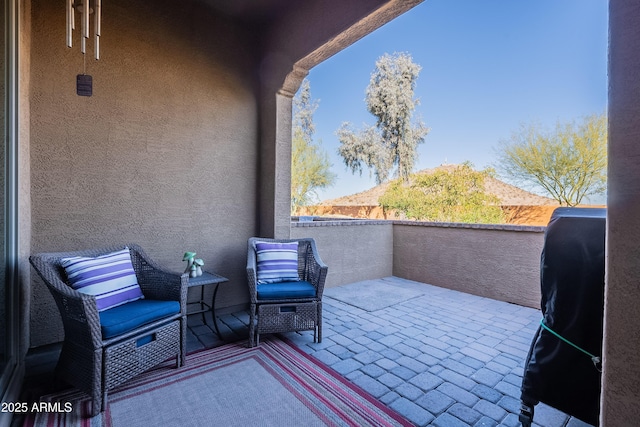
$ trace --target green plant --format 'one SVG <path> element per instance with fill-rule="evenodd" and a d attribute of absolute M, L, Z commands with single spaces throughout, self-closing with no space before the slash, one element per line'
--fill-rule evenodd
<path fill-rule="evenodd" d="M 504 223 L 504 215 L 499 205 L 499 199 L 495 196 L 485 192 L 484 182 L 486 177 L 492 176 L 493 170 L 474 171 L 470 162 L 447 168 L 440 168 L 428 173 L 419 173 L 410 175 L 408 184 L 399 179 L 392 182 L 379 200 L 379 204 L 385 209 L 400 212 L 410 219 L 444 222 L 479 223 Z"/>

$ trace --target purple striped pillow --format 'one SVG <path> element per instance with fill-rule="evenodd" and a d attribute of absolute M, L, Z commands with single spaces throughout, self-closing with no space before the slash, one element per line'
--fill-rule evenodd
<path fill-rule="evenodd" d="M 95 296 L 98 312 L 132 301 L 144 298 L 132 265 L 129 249 L 125 249 L 94 258 L 84 257 L 73 257 L 61 259 L 61 264 L 64 268 L 71 287 L 79 292 Z"/>
<path fill-rule="evenodd" d="M 275 283 L 287 281 L 299 281 L 298 268 L 298 242 L 283 243 L 261 242 L 256 242 L 257 270 L 257 277 L 258 283 Z"/>

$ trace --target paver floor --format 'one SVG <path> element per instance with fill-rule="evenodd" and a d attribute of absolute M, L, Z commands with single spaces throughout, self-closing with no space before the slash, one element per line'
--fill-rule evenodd
<path fill-rule="evenodd" d="M 518 426 L 520 387 L 525 359 L 533 336 L 539 324 L 542 313 L 538 310 L 393 277 L 368 282 L 373 285 L 377 284 L 387 290 L 397 287 L 399 296 L 388 304 L 353 301 L 349 302 L 348 292 L 327 290 L 323 298 L 323 339 L 321 343 L 313 343 L 313 334 L 309 332 L 284 334 L 303 350 L 332 368 L 419 426 Z M 548 427 L 585 427 L 584 423 L 544 404 L 537 404 L 533 426 Z M 222 316 L 218 321 L 225 340 L 246 339 L 248 314 L 243 312 Z M 199 317 L 190 318 L 189 350 L 217 345 L 218 339 Z"/>

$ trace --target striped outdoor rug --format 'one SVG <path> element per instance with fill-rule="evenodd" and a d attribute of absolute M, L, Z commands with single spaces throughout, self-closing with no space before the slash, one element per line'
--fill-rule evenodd
<path fill-rule="evenodd" d="M 24 426 L 109 426 L 120 427 L 143 426 L 327 426 L 411 426 L 411 423 L 335 372 L 287 342 L 274 337 L 268 337 L 256 348 L 247 348 L 245 343 L 230 344 L 188 355 L 186 367 L 176 370 L 170 362 L 131 380 L 109 393 L 109 406 L 104 413 L 92 418 L 87 418 L 90 408 L 90 400 L 83 393 L 71 391 L 43 397 L 44 405 L 60 411 L 35 413 L 26 419 Z"/>

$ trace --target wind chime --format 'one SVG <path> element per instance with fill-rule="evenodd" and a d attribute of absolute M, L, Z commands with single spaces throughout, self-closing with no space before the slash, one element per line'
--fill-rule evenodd
<path fill-rule="evenodd" d="M 92 76 L 86 74 L 86 58 L 87 42 L 90 37 L 90 14 L 94 15 L 94 53 L 96 61 L 100 59 L 101 8 L 101 0 L 66 0 L 66 33 L 67 45 L 70 49 L 73 44 L 73 32 L 76 28 L 75 11 L 81 15 L 81 38 L 80 36 L 81 51 L 83 55 L 83 73 L 77 75 L 76 87 L 78 96 L 92 96 Z"/>

